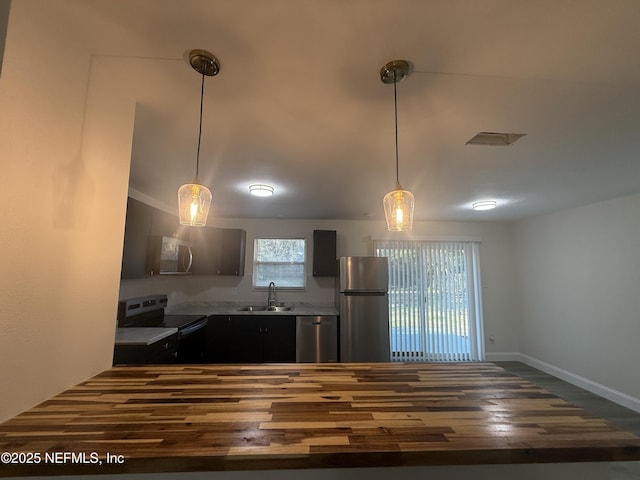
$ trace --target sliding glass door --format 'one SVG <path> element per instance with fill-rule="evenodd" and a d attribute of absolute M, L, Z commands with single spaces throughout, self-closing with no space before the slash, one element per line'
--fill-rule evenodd
<path fill-rule="evenodd" d="M 375 240 L 374 245 L 375 255 L 389 258 L 389 311 L 392 360 L 397 361 L 465 361 L 482 360 L 484 356 L 482 324 L 482 312 L 478 250 L 478 242 L 466 242 Z"/>

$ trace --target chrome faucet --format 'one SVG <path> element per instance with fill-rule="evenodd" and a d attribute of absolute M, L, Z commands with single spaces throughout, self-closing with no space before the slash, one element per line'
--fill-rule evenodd
<path fill-rule="evenodd" d="M 275 307 L 276 305 L 276 287 L 274 282 L 273 281 L 269 283 L 268 290 L 268 295 L 267 306 L 270 307 Z"/>

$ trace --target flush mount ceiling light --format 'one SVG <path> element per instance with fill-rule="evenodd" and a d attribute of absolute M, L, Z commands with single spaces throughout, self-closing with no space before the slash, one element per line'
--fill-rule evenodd
<path fill-rule="evenodd" d="M 253 195 L 259 197 L 269 197 L 273 195 L 274 191 L 274 187 L 264 184 L 253 184 L 249 186 L 249 192 Z"/>
<path fill-rule="evenodd" d="M 199 126 L 196 163 L 196 170 L 193 182 L 181 186 L 178 191 L 178 207 L 180 224 L 192 226 L 202 226 L 206 225 L 209 209 L 211 204 L 212 196 L 211 191 L 205 186 L 200 183 L 198 178 L 199 168 L 199 160 L 202 130 L 203 103 L 204 91 L 204 84 L 205 76 L 214 76 L 218 74 L 220 70 L 220 65 L 216 57 L 204 50 L 192 50 L 189 54 L 189 62 L 192 68 L 202 76 L 201 85 Z"/>
<path fill-rule="evenodd" d="M 472 206 L 473 209 L 478 211 L 489 210 L 493 209 L 497 207 L 497 202 L 492 200 L 487 200 L 485 201 L 481 201 L 473 203 Z"/>
<path fill-rule="evenodd" d="M 394 189 L 385 195 L 383 202 L 388 231 L 405 231 L 412 230 L 414 206 L 414 197 L 412 193 L 402 188 L 399 182 L 398 151 L 398 130 L 397 107 L 397 99 L 396 84 L 408 75 L 410 71 L 410 67 L 408 62 L 403 60 L 396 60 L 388 63 L 383 66 L 380 71 L 380 77 L 383 83 L 388 84 L 392 83 L 394 90 L 394 108 L 395 130 L 395 153 L 396 181 Z"/>
<path fill-rule="evenodd" d="M 497 146 L 509 146 L 522 137 L 527 134 L 511 133 L 489 132 L 480 132 L 465 143 L 465 145 L 474 145 Z"/>

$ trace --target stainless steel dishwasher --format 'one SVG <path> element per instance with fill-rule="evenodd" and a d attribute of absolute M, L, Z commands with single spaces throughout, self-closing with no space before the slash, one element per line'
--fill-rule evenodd
<path fill-rule="evenodd" d="M 338 362 L 338 355 L 337 316 L 296 316 L 296 362 L 324 363 L 329 362 Z"/>

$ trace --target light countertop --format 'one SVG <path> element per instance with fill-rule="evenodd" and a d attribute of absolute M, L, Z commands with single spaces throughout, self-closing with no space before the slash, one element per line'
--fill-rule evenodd
<path fill-rule="evenodd" d="M 178 328 L 144 327 L 128 327 L 126 328 L 117 328 L 115 340 L 115 345 L 150 345 L 159 341 L 178 332 Z"/>
<path fill-rule="evenodd" d="M 305 316 L 328 315 L 338 315 L 338 311 L 334 305 L 317 305 L 305 303 L 293 303 L 284 305 L 292 309 L 284 311 L 262 311 L 258 310 L 248 311 L 243 311 L 242 308 L 246 307 L 250 304 L 245 303 L 225 302 L 187 302 L 168 307 L 164 312 L 168 315 L 275 315 L 288 315 Z M 256 303 L 250 305 L 260 306 L 266 306 L 266 303 L 260 304 Z"/>

